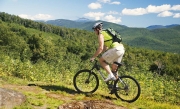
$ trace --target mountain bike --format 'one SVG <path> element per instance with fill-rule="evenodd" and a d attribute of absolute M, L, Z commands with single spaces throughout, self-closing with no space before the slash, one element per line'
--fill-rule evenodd
<path fill-rule="evenodd" d="M 93 93 L 98 89 L 99 85 L 99 79 L 96 73 L 93 72 L 99 72 L 99 73 L 103 80 L 107 85 L 108 89 L 110 89 L 110 94 L 115 94 L 115 95 L 117 98 L 123 100 L 121 101 L 130 102 L 128 103 L 136 101 L 139 97 L 141 92 L 141 89 L 139 84 L 136 79 L 128 75 L 123 75 L 117 76 L 117 79 L 113 81 L 114 80 L 111 80 L 107 82 L 104 81 L 106 79 L 101 70 L 102 67 L 99 65 L 97 59 L 96 61 L 95 59 L 94 64 L 90 70 L 88 69 L 81 70 L 76 73 L 73 78 L 73 84 L 78 93 Z M 122 63 L 115 63 L 118 65 L 117 70 L 118 72 L 119 67 L 123 65 Z"/>

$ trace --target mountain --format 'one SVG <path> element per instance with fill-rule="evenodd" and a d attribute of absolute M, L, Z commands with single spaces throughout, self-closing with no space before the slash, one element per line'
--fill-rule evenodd
<path fill-rule="evenodd" d="M 152 26 L 148 26 L 147 29 L 152 30 L 153 29 L 166 28 L 165 26 L 159 25 L 150 25 Z"/>
<path fill-rule="evenodd" d="M 46 24 L 50 24 L 63 27 L 70 28 L 82 29 L 83 30 L 92 31 L 92 26 L 93 26 L 95 22 L 103 22 L 103 28 L 106 28 L 110 27 L 114 29 L 120 33 L 122 37 L 124 43 L 131 46 L 137 47 L 141 47 L 149 49 L 164 51 L 178 53 L 180 53 L 180 48 L 179 50 L 180 42 L 180 25 L 176 24 L 169 25 L 165 26 L 157 25 L 153 25 L 146 28 L 134 28 L 109 22 L 103 21 L 92 21 L 88 19 L 82 18 L 75 21 L 63 19 L 51 20 L 45 22 Z"/>
<path fill-rule="evenodd" d="M 116 29 L 117 30 L 121 30 L 125 28 L 129 28 L 126 26 L 117 24 L 109 22 L 104 21 L 100 21 L 99 19 L 99 21 L 95 21 L 84 18 L 82 18 L 75 20 L 59 19 L 53 20 L 43 21 L 39 21 L 37 22 L 42 22 L 48 24 L 59 26 L 69 28 L 83 29 L 84 30 L 92 31 L 92 26 L 93 26 L 95 22 L 103 22 L 104 26 L 104 28 L 112 27 Z"/>
<path fill-rule="evenodd" d="M 50 30 L 54 29 L 52 28 L 57 29 L 54 25 L 58 26 L 63 29 L 55 31 L 56 32 L 58 31 L 58 35 L 60 35 L 63 37 L 67 37 L 74 36 L 74 33 L 68 32 L 63 33 L 62 30 L 71 30 L 72 27 L 74 32 L 75 31 L 84 30 L 87 30 L 83 32 L 88 32 L 89 36 L 88 37 L 95 35 L 93 32 L 92 27 L 93 26 L 95 22 L 103 22 L 103 28 L 107 28 L 110 27 L 117 31 L 121 34 L 123 41 L 124 44 L 129 45 L 135 47 L 139 47 L 143 48 L 148 49 L 158 50 L 167 52 L 180 53 L 180 48 L 179 50 L 180 44 L 180 25 L 169 25 L 164 28 L 158 29 L 154 29 L 150 30 L 146 28 L 134 28 L 109 22 L 103 21 L 90 21 L 86 19 L 80 19 L 86 22 L 81 22 L 64 19 L 60 19 L 44 21 L 35 22 L 31 20 L 27 19 L 22 19 L 19 17 L 11 15 L 4 13 L 0 13 L 0 24 L 2 21 L 5 22 L 16 23 L 24 26 L 27 28 L 32 28 L 36 29 L 40 27 L 40 31 L 53 32 Z M 22 29 L 18 29 L 12 28 L 18 31 Z M 66 35 L 67 33 L 72 35 Z M 94 36 L 92 40 L 95 40 Z M 79 36 L 81 35 L 77 32 Z M 27 33 L 22 33 L 25 34 Z"/>
<path fill-rule="evenodd" d="M 94 21 L 86 18 L 80 18 L 74 21 L 77 22 L 87 22 Z"/>
<path fill-rule="evenodd" d="M 180 25 L 180 24 L 171 24 L 173 25 L 168 25 L 164 27 L 169 28 L 175 27 Z"/>
<path fill-rule="evenodd" d="M 80 22 L 76 22 L 71 20 L 61 19 L 58 19 L 54 20 L 49 20 L 44 23 L 55 25 L 58 26 L 60 26 L 68 28 L 74 28 L 78 26 L 78 28 L 80 24 L 81 26 L 81 23 Z"/>
<path fill-rule="evenodd" d="M 147 29 L 151 30 L 155 29 L 168 28 L 174 27 L 180 25 L 178 24 L 173 24 L 171 25 L 165 25 L 167 26 L 159 25 L 153 25 L 146 27 Z"/>
<path fill-rule="evenodd" d="M 37 21 L 39 22 L 43 22 L 47 24 L 51 24 L 53 25 L 60 26 L 68 28 L 75 28 L 80 29 L 91 30 L 92 26 L 95 22 L 98 22 L 98 21 L 91 20 L 86 18 L 80 18 L 76 20 L 59 19 L 54 20 L 42 21 Z M 175 27 L 180 25 L 180 24 L 172 24 L 170 25 L 165 25 L 167 26 L 159 25 L 152 25 L 145 28 L 149 30 L 157 29 L 170 28 Z M 109 22 L 104 21 L 100 21 L 99 19 L 99 22 L 103 22 L 104 24 L 104 28 L 112 27 L 119 28 L 118 26 L 125 27 L 123 28 L 128 28 L 127 26 L 123 25 L 121 25 Z M 106 26 L 107 25 L 109 26 Z"/>

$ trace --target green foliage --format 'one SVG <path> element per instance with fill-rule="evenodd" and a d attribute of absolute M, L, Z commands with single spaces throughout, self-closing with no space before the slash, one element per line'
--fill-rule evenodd
<path fill-rule="evenodd" d="M 89 66 L 88 60 L 92 55 L 98 45 L 97 38 L 93 32 L 83 30 L 75 29 L 71 29 L 54 26 L 36 22 L 30 20 L 22 19 L 16 16 L 11 16 L 4 13 L 0 13 L 0 77 L 8 76 L 12 76 L 25 79 L 31 81 L 37 81 L 56 82 L 62 79 L 66 79 L 66 83 L 72 85 L 72 78 L 74 75 L 74 73 L 81 69 L 88 68 Z M 139 80 L 143 89 L 142 91 L 143 93 L 142 97 L 149 100 L 153 100 L 161 102 L 168 102 L 178 104 L 179 99 L 178 97 L 180 96 L 178 92 L 179 88 L 180 72 L 180 54 L 158 51 L 142 48 L 133 47 L 129 46 L 129 42 L 132 44 L 144 45 L 147 41 L 153 48 L 155 44 L 159 48 L 164 45 L 163 40 L 167 40 L 169 35 L 176 36 L 176 40 L 178 40 L 179 34 L 174 32 L 177 28 L 172 28 L 172 30 L 167 30 L 168 34 L 165 36 L 161 33 L 166 31 L 160 30 L 149 31 L 145 29 L 136 29 L 135 28 L 136 32 L 132 29 L 123 32 L 125 41 L 123 41 L 126 51 L 123 59 L 124 65 L 121 70 L 123 73 L 132 75 Z M 164 66 L 161 72 L 163 76 L 159 76 L 156 72 L 157 72 L 159 63 Z M 157 39 L 150 37 L 148 37 L 157 32 L 160 31 L 159 35 L 156 35 Z M 167 45 L 172 46 L 176 48 L 176 45 L 173 45 L 173 41 L 169 39 L 169 43 Z M 165 37 L 166 39 L 161 39 L 160 35 Z M 36 105 L 42 105 L 39 101 Z M 153 75 L 158 76 L 153 78 L 152 74 Z M 132 37 L 134 33 L 136 37 Z M 177 45 L 180 43 L 176 41 Z M 123 30 L 123 27 L 119 29 Z M 131 38 L 134 40 L 131 42 Z M 146 37 L 141 37 L 145 35 Z"/>
<path fill-rule="evenodd" d="M 180 42 L 179 44 L 180 36 L 180 26 L 178 26 L 171 28 L 165 28 L 159 29 L 149 30 L 145 28 L 132 28 L 108 22 L 102 21 L 104 25 L 104 28 L 108 28 L 110 27 L 117 31 L 121 34 L 124 43 L 125 43 L 131 46 L 138 47 L 142 47 L 148 49 L 158 50 L 168 52 L 176 53 L 180 53 L 179 48 Z M 53 33 L 59 35 L 64 38 L 72 39 L 76 38 L 74 37 L 72 38 L 71 36 L 77 36 L 77 29 L 73 29 L 75 28 L 82 29 L 90 31 L 92 31 L 92 26 L 95 22 L 96 21 L 92 21 L 84 23 L 79 23 L 67 20 L 61 19 L 61 23 L 59 25 L 59 20 L 58 20 L 47 22 L 45 22 L 50 24 L 46 24 L 42 22 L 35 22 L 31 20 L 25 19 L 23 19 L 17 16 L 12 15 L 2 12 L 0 12 L 0 19 L 4 22 L 11 23 L 15 23 L 23 26 L 28 28 L 32 28 L 45 32 Z M 28 34 L 23 31 L 22 30 L 21 34 Z M 18 29 L 17 30 L 13 28 L 16 32 Z M 67 29 L 67 28 L 74 28 L 70 29 Z M 57 25 L 58 26 L 53 26 L 53 25 Z M 63 27 L 68 27 L 66 28 Z M 84 34 L 79 34 L 82 35 Z"/>
<path fill-rule="evenodd" d="M 70 45 L 72 46 L 68 46 L 67 48 L 67 52 L 71 52 L 72 53 L 78 55 L 83 52 L 84 49 L 80 46 Z"/>

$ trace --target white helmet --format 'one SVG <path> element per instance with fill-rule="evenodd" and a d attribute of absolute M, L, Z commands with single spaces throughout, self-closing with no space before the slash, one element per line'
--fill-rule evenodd
<path fill-rule="evenodd" d="M 95 23 L 93 27 L 92 28 L 92 29 L 96 29 L 97 28 L 102 29 L 103 27 L 103 23 L 102 22 L 98 22 L 96 23 Z"/>

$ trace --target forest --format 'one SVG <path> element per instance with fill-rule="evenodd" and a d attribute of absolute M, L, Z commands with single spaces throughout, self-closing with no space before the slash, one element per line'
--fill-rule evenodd
<path fill-rule="evenodd" d="M 79 22 L 70 20 L 62 19 L 55 19 L 57 20 L 39 21 L 40 22 L 44 22 L 42 23 L 50 24 L 62 27 L 71 28 L 73 28 L 85 30 L 92 31 L 92 24 L 93 26 L 95 22 L 103 22 L 103 28 L 105 29 L 109 28 L 109 27 L 114 29 L 115 30 L 120 33 L 123 38 L 123 42 L 130 46 L 135 47 L 139 47 L 149 49 L 158 50 L 168 52 L 176 53 L 180 53 L 180 48 L 179 50 L 180 41 L 179 43 L 180 37 L 180 25 L 169 26 L 168 28 L 163 28 L 151 29 L 153 30 L 146 28 L 130 27 L 126 27 L 128 26 L 113 23 L 104 21 L 95 21 Z"/>
<path fill-rule="evenodd" d="M 18 16 L 10 15 L 5 13 L 1 13 L 0 22 L 0 39 L 1 55 L 8 56 L 13 59 L 18 59 L 22 62 L 30 61 L 30 62 L 35 64 L 39 61 L 43 61 L 50 64 L 54 64 L 62 66 L 58 64 L 63 64 L 66 66 L 73 66 L 78 62 L 84 61 L 90 58 L 97 46 L 96 37 L 94 33 L 85 30 L 73 29 L 55 26 L 38 22 L 35 22 L 31 20 L 26 19 L 22 19 Z M 125 43 L 126 52 L 124 58 L 124 62 L 129 70 L 133 68 L 133 67 L 137 67 L 138 69 L 156 71 L 158 68 L 158 63 L 161 68 L 161 74 L 165 74 L 173 76 L 177 78 L 179 74 L 180 70 L 180 61 L 179 54 L 175 54 L 168 52 L 158 51 L 129 46 Z M 157 34 L 161 34 L 164 32 L 159 32 Z M 60 62 L 63 61 L 63 63 Z"/>

